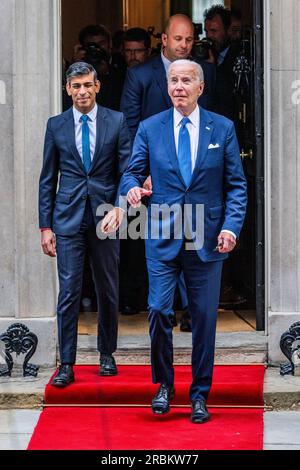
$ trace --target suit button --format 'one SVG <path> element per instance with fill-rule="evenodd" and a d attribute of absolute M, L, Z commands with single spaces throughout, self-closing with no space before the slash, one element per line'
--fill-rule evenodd
<path fill-rule="evenodd" d="M 82 199 L 85 200 L 87 199 L 87 196 L 82 196 Z"/>

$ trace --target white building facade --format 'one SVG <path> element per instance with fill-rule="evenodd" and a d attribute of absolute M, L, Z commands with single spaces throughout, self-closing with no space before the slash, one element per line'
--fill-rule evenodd
<path fill-rule="evenodd" d="M 2 260 L 0 266 L 0 333 L 4 332 L 11 323 L 24 322 L 40 339 L 34 362 L 44 366 L 54 365 L 56 361 L 56 320 L 55 313 L 57 293 L 56 262 L 42 255 L 38 225 L 38 183 L 41 166 L 45 125 L 49 116 L 60 113 L 61 75 L 61 25 L 59 0 L 0 0 L 1 27 L 0 70 L 0 116 L 1 160 L 0 185 L 1 200 L 0 209 Z M 270 363 L 276 364 L 284 359 L 279 348 L 280 335 L 294 322 L 300 320 L 300 77 L 300 0 L 264 0 L 264 64 L 265 220 L 265 323 L 269 346 L 268 355 Z"/>

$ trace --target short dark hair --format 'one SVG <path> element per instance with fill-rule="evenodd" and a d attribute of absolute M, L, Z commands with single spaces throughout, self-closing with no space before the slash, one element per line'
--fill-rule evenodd
<path fill-rule="evenodd" d="M 79 34 L 79 41 L 81 45 L 85 45 L 85 41 L 88 36 L 104 36 L 110 43 L 111 39 L 111 34 L 107 28 L 103 25 L 88 25 L 81 30 Z"/>
<path fill-rule="evenodd" d="M 94 81 L 98 80 L 97 79 L 97 73 L 95 69 L 92 65 L 85 62 L 75 62 L 70 66 L 66 72 L 66 80 L 68 84 L 72 79 L 72 78 L 93 73 L 94 75 Z"/>
<path fill-rule="evenodd" d="M 118 49 L 122 46 L 123 40 L 124 34 L 125 36 L 125 31 L 123 30 L 118 30 L 113 34 L 112 39 L 112 43 L 114 47 Z"/>
<path fill-rule="evenodd" d="M 125 41 L 134 41 L 139 42 L 143 41 L 145 48 L 148 49 L 151 47 L 151 38 L 149 34 L 145 29 L 137 27 L 129 29 L 125 32 L 125 33 L 123 37 L 123 45 Z"/>
<path fill-rule="evenodd" d="M 204 11 L 204 20 L 212 20 L 218 15 L 221 17 L 225 30 L 228 30 L 231 24 L 231 14 L 229 10 L 225 8 L 222 4 L 217 4 L 219 5 L 214 5 L 210 8 Z"/>

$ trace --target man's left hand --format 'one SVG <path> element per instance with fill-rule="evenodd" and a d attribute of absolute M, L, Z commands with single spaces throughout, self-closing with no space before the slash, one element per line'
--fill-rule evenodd
<path fill-rule="evenodd" d="M 236 245 L 236 241 L 235 237 L 231 234 L 226 232 L 221 232 L 218 238 L 218 249 L 219 253 L 223 253 L 223 254 L 231 252 L 235 247 Z"/>
<path fill-rule="evenodd" d="M 101 225 L 101 229 L 102 233 L 112 233 L 116 232 L 122 223 L 124 214 L 123 210 L 119 208 L 114 208 L 106 215 L 102 221 Z"/>

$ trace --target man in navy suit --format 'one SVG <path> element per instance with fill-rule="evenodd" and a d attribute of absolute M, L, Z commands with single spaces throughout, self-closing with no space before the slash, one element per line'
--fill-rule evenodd
<path fill-rule="evenodd" d="M 192 383 L 190 389 L 192 408 L 191 420 L 195 423 L 202 423 L 210 419 L 206 404 L 212 381 L 217 313 L 219 299 L 221 275 L 223 261 L 234 248 L 244 220 L 247 201 L 246 181 L 244 176 L 233 122 L 224 117 L 210 112 L 198 106 L 197 102 L 204 90 L 203 71 L 198 64 L 184 59 L 171 64 L 168 73 L 168 90 L 174 108 L 151 117 L 140 124 L 134 143 L 132 156 L 128 167 L 121 180 L 120 191 L 132 206 L 139 207 L 143 196 L 151 196 L 148 212 L 148 237 L 146 241 L 146 253 L 149 278 L 149 313 L 151 345 L 152 382 L 161 384 L 152 402 L 153 413 L 165 413 L 169 411 L 169 401 L 174 395 L 174 381 L 172 331 L 173 299 L 178 275 L 182 269 L 186 282 L 189 307 L 192 319 L 193 350 L 192 355 Z M 152 177 L 152 191 L 143 188 L 144 182 L 150 172 Z"/>
<path fill-rule="evenodd" d="M 194 41 L 194 26 L 191 20 L 188 16 L 181 14 L 177 14 L 169 18 L 165 27 L 165 31 L 162 35 L 163 50 L 159 56 L 155 56 L 144 63 L 128 69 L 121 100 L 121 110 L 124 114 L 126 118 L 132 138 L 133 140 L 141 121 L 153 115 L 172 107 L 172 102 L 168 94 L 167 79 L 167 72 L 171 63 L 176 60 L 190 58 Z M 204 61 L 200 61 L 204 72 L 205 88 L 199 100 L 199 104 L 207 109 L 213 109 L 215 80 L 215 69 L 213 65 Z"/>
<path fill-rule="evenodd" d="M 67 71 L 67 91 L 73 102 L 73 107 L 60 115 L 49 119 L 45 137 L 43 165 L 40 178 L 39 195 L 39 225 L 42 232 L 41 242 L 44 253 L 52 257 L 57 256 L 57 262 L 60 288 L 57 309 L 58 331 L 61 365 L 57 374 L 52 381 L 52 386 L 65 387 L 74 381 L 73 366 L 76 360 L 77 330 L 85 254 L 89 255 L 98 302 L 98 349 L 100 353 L 100 375 L 117 375 L 117 368 L 112 354 L 116 349 L 117 341 L 118 288 L 119 240 L 99 239 L 96 233 L 96 226 L 99 220 L 96 214 L 98 206 L 105 204 L 114 204 L 120 178 L 127 166 L 130 154 L 130 139 L 126 121 L 122 113 L 104 108 L 96 104 L 96 96 L 101 86 L 94 68 L 86 62 L 76 62 Z M 58 176 L 60 185 L 57 190 Z"/>

